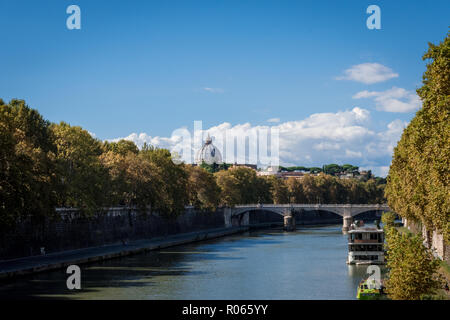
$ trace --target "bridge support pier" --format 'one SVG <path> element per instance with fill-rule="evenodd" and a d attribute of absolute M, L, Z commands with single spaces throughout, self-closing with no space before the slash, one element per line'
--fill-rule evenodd
<path fill-rule="evenodd" d="M 344 216 L 343 219 L 343 224 L 342 231 L 345 233 L 349 230 L 350 226 L 351 225 L 353 221 L 353 217 L 349 216 Z"/>
<path fill-rule="evenodd" d="M 227 207 L 225 207 L 224 210 L 224 224 L 226 228 L 232 227 L 232 209 Z"/>
<path fill-rule="evenodd" d="M 289 231 L 294 231 L 296 228 L 296 224 L 295 215 L 291 214 L 284 216 L 284 230 Z"/>

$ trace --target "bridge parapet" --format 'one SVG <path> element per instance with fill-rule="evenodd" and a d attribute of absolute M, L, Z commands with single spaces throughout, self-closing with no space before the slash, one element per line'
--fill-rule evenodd
<path fill-rule="evenodd" d="M 247 205 L 236 205 L 232 210 L 232 215 L 238 215 L 248 211 L 259 210 L 268 210 L 283 215 L 290 214 L 291 211 L 295 209 L 314 210 L 320 210 L 329 211 L 344 217 L 352 217 L 364 212 L 376 210 L 379 211 L 388 211 L 390 210 L 387 204 L 249 204 Z"/>

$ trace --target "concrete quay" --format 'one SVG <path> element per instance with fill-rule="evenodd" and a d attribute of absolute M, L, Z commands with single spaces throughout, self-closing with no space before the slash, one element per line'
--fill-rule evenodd
<path fill-rule="evenodd" d="M 217 238 L 249 230 L 250 226 L 240 226 L 236 227 L 218 228 L 186 233 L 182 233 L 165 237 L 132 241 L 126 244 L 116 244 L 65 251 L 50 254 L 0 261 L 0 280 L 10 279 L 19 276 L 40 272 L 64 268 L 70 265 L 76 265 L 115 258 L 175 246 L 204 240 Z"/>

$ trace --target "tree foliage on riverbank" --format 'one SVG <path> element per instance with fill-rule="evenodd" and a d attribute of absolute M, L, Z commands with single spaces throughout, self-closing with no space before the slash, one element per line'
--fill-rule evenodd
<path fill-rule="evenodd" d="M 101 208 L 120 205 L 155 211 L 167 217 L 174 217 L 181 213 L 187 204 L 201 209 L 214 211 L 218 206 L 233 206 L 237 204 L 262 203 L 383 203 L 383 185 L 374 179 L 367 180 L 343 179 L 322 173 L 317 176 L 307 175 L 300 180 L 292 178 L 285 180 L 272 176 L 258 176 L 256 170 L 241 166 L 235 167 L 223 166 L 222 170 L 212 173 L 202 166 L 193 167 L 187 164 L 175 164 L 169 151 L 145 145 L 140 151 L 132 141 L 103 142 L 93 137 L 89 132 L 78 126 L 72 126 L 64 122 L 58 124 L 48 122 L 35 110 L 27 106 L 23 100 L 12 100 L 7 104 L 0 99 L 0 228 L 7 228 L 25 217 L 40 220 L 54 216 L 55 207 L 77 207 L 85 216 L 91 216 Z"/>
<path fill-rule="evenodd" d="M 47 210 L 56 204 L 56 195 L 57 183 L 55 165 L 56 146 L 52 141 L 52 133 L 49 122 L 43 119 L 41 115 L 35 110 L 28 108 L 22 100 L 11 100 L 9 104 L 5 104 L 0 98 L 0 229 L 5 228 L 29 214 L 39 220 L 51 213 Z"/>
<path fill-rule="evenodd" d="M 450 32 L 439 45 L 429 44 L 429 48 L 423 57 L 424 60 L 431 60 L 423 76 L 423 86 L 417 90 L 423 105 L 404 131 L 398 144 L 394 150 L 394 155 L 387 180 L 386 195 L 390 208 L 408 220 L 419 222 L 426 226 L 427 230 L 437 230 L 444 235 L 446 241 L 450 242 L 450 126 Z"/>
<path fill-rule="evenodd" d="M 237 167 L 224 171 L 220 171 L 215 174 L 217 178 L 217 182 L 222 191 L 221 204 L 223 205 L 232 206 L 236 204 L 259 203 L 273 203 L 277 204 L 298 203 L 336 203 L 340 204 L 349 203 L 384 203 L 384 185 L 377 185 L 374 179 L 365 182 L 354 179 L 342 179 L 321 173 L 317 176 L 310 175 L 306 175 L 300 179 L 291 177 L 286 180 L 280 179 L 273 176 L 257 176 L 256 171 L 249 168 L 241 167 Z"/>
<path fill-rule="evenodd" d="M 436 290 L 442 287 L 442 280 L 437 272 L 440 265 L 439 261 L 423 244 L 423 239 L 420 234 L 400 233 L 391 224 L 385 227 L 387 247 L 387 252 L 386 257 L 389 270 L 389 276 L 386 282 L 386 291 L 391 299 L 396 300 L 419 300 L 431 295 L 435 294 Z"/>

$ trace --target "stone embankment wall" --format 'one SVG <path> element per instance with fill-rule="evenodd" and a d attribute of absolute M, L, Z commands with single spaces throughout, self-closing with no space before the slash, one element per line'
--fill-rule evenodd
<path fill-rule="evenodd" d="M 410 230 L 415 233 L 421 232 L 423 236 L 424 240 L 424 244 L 429 248 L 433 250 L 436 256 L 450 264 L 450 244 L 446 243 L 442 234 L 439 233 L 435 230 L 428 232 L 424 226 L 413 222 L 406 219 L 402 219 L 405 227 L 406 227 Z"/>
<path fill-rule="evenodd" d="M 59 219 L 47 221 L 43 224 L 36 225 L 26 220 L 14 229 L 0 235 L 0 260 L 37 255 L 41 254 L 41 248 L 45 248 L 45 253 L 99 246 L 125 241 L 155 238 L 185 232 L 192 232 L 212 228 L 224 227 L 224 220 L 223 209 L 219 209 L 215 212 L 206 212 L 193 209 L 188 209 L 181 215 L 175 219 L 166 219 L 154 213 L 148 213 L 144 214 L 138 211 L 125 208 L 111 208 L 106 212 L 100 213 L 93 217 L 89 218 L 82 217 L 76 210 L 58 210 Z"/>
<path fill-rule="evenodd" d="M 193 208 L 187 208 L 183 214 L 174 219 L 164 218 L 155 213 L 142 213 L 136 210 L 120 207 L 122 208 L 110 208 L 89 218 L 83 217 L 76 209 L 58 209 L 58 219 L 53 220 L 38 224 L 25 220 L 14 229 L 0 234 L 0 260 L 4 260 L 77 249 L 100 246 L 134 240 L 149 239 L 182 233 L 218 228 L 226 228 L 240 226 L 269 226 L 273 223 L 283 223 L 283 216 L 263 210 L 231 217 L 231 208 L 220 208 L 213 212 L 200 211 Z M 342 224 L 342 218 L 332 213 L 321 211 L 310 211 L 297 215 L 296 220 L 297 225 L 330 224 Z"/>

